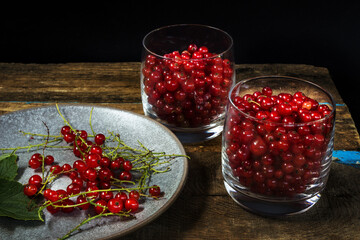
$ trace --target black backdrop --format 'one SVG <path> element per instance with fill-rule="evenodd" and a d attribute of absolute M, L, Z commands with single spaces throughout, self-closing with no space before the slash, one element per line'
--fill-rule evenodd
<path fill-rule="evenodd" d="M 235 44 L 236 63 L 296 63 L 327 67 L 347 106 L 348 105 L 359 130 L 360 122 L 360 89 L 359 85 L 360 49 L 360 4 L 355 1 L 296 1 L 290 1 L 283 3 L 276 1 L 261 2 L 257 1 L 208 1 L 204 2 L 186 1 L 120 1 L 117 6 L 110 3 L 87 3 L 80 7 L 67 3 L 35 6 L 15 3 L 19 6 L 2 6 L 0 16 L 0 62 L 45 63 L 84 62 L 107 62 L 140 61 L 141 41 L 145 34 L 153 29 L 166 25 L 184 23 L 195 23 L 209 25 L 223 29 L 232 36 Z"/>

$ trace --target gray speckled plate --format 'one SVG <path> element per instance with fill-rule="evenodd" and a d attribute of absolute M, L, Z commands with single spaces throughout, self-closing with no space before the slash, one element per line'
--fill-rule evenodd
<path fill-rule="evenodd" d="M 94 107 L 92 115 L 92 125 L 95 132 L 103 132 L 106 136 L 109 130 L 120 134 L 121 138 L 130 146 L 138 146 L 137 139 L 150 149 L 157 151 L 164 151 L 169 154 L 185 154 L 183 146 L 173 133 L 159 123 L 144 116 L 130 112 L 112 108 L 83 105 L 59 105 L 60 111 L 73 127 L 91 132 L 89 125 L 90 109 Z M 108 239 L 118 237 L 129 233 L 151 222 L 169 208 L 179 195 L 185 183 L 188 170 L 187 158 L 181 157 L 172 161 L 171 170 L 165 173 L 154 175 L 150 183 L 161 185 L 161 190 L 166 194 L 160 200 L 149 199 L 140 205 L 141 210 L 136 215 L 136 219 L 122 220 L 116 217 L 110 217 L 97 219 L 83 226 L 77 234 L 73 235 L 70 239 Z M 21 134 L 19 130 L 27 132 L 47 134 L 43 121 L 48 126 L 51 134 L 57 135 L 64 123 L 54 106 L 36 108 L 14 112 L 0 116 L 0 148 L 28 145 L 31 140 Z M 76 210 L 70 214 L 58 213 L 55 217 L 45 211 L 45 222 L 35 221 L 22 221 L 4 217 L 0 217 L 0 239 L 55 239 L 61 237 L 85 218 L 87 213 L 84 211 Z M 36 150 L 28 151 L 17 151 L 19 168 L 18 175 L 18 181 L 25 184 L 35 171 L 27 167 L 29 158 Z M 46 149 L 44 154 L 52 154 L 57 162 L 61 165 L 72 159 L 76 160 L 71 150 Z M 56 185 L 52 185 L 54 189 L 66 186 L 71 181 L 65 176 L 57 180 Z"/>

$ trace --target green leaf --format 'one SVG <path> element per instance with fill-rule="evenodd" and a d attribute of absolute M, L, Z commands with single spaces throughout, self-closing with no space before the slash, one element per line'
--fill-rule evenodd
<path fill-rule="evenodd" d="M 17 160 L 17 156 L 13 154 L 5 154 L 0 156 L 0 178 L 6 179 L 9 180 L 14 180 L 17 175 L 17 172 L 18 168 L 16 160 Z"/>
<path fill-rule="evenodd" d="M 5 216 L 21 220 L 40 220 L 38 213 L 38 207 L 34 201 L 28 197 L 23 193 L 23 185 L 16 181 L 4 179 L 0 179 L 0 216 Z"/>

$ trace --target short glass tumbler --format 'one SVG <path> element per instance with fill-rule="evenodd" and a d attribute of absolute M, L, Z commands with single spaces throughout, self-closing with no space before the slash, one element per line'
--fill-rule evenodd
<path fill-rule="evenodd" d="M 304 212 L 313 206 L 320 198 L 320 194 L 325 187 L 330 170 L 334 141 L 335 119 L 335 103 L 331 95 L 321 87 L 309 81 L 291 77 L 279 76 L 262 76 L 241 81 L 230 91 L 222 142 L 222 170 L 225 186 L 228 193 L 235 201 L 246 209 L 261 215 L 274 216 L 290 215 Z"/>
<path fill-rule="evenodd" d="M 141 91 L 144 114 L 157 120 L 172 130 L 183 143 L 198 142 L 211 139 L 221 134 L 223 127 L 225 112 L 230 88 L 234 85 L 235 79 L 233 48 L 233 42 L 231 36 L 222 30 L 210 26 L 191 24 L 183 24 L 163 27 L 152 31 L 145 36 L 143 40 L 141 71 Z"/>

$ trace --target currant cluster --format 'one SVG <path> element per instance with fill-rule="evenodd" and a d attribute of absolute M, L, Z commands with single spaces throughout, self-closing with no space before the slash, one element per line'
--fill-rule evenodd
<path fill-rule="evenodd" d="M 68 125 L 61 127 L 61 133 L 64 140 L 72 146 L 74 155 L 79 158 L 72 163 L 66 163 L 61 166 L 55 163 L 54 157 L 50 155 L 44 156 L 40 153 L 36 153 L 32 155 L 29 161 L 29 167 L 35 170 L 40 168 L 45 169 L 45 166 L 49 165 L 48 176 L 35 174 L 30 177 L 28 183 L 24 187 L 24 192 L 27 196 L 32 197 L 38 194 L 42 194 L 46 201 L 51 202 L 45 206 L 49 212 L 53 214 L 61 210 L 62 212 L 69 213 L 75 209 L 86 210 L 91 206 L 95 207 L 95 212 L 99 214 L 108 212 L 117 213 L 121 211 L 128 211 L 135 212 L 139 206 L 139 199 L 141 194 L 138 190 L 118 191 L 113 190 L 114 182 L 128 181 L 132 180 L 132 162 L 121 157 L 110 159 L 103 154 L 103 148 L 106 138 L 103 134 L 99 133 L 94 136 L 94 141 L 89 140 L 87 132 L 83 130 L 74 132 Z M 61 176 L 66 176 L 71 179 L 71 183 L 64 189 L 54 190 L 48 187 L 54 179 Z M 159 186 L 155 185 L 149 188 L 149 196 L 154 197 L 159 197 L 161 193 Z"/>
<path fill-rule="evenodd" d="M 233 84 L 232 76 L 233 72 L 231 61 L 209 51 L 206 46 L 199 47 L 194 44 L 190 44 L 187 49 L 181 52 L 175 51 L 171 53 L 165 54 L 163 59 L 150 54 L 146 58 L 142 68 L 144 91 L 147 96 L 147 102 L 152 106 L 152 110 L 161 119 L 172 125 L 182 127 L 196 127 L 210 124 L 212 120 L 218 118 L 224 111 L 227 101 L 227 96 L 230 88 Z"/>
<path fill-rule="evenodd" d="M 230 97 L 236 107 L 229 104 L 229 115 L 226 120 L 224 136 L 225 140 L 225 152 L 234 176 L 238 179 L 241 184 L 253 192 L 270 196 L 293 197 L 297 194 L 302 194 L 321 178 L 321 171 L 326 167 L 327 149 L 331 138 L 334 121 L 334 115 L 330 107 L 325 104 L 320 104 L 314 99 L 305 96 L 302 92 L 273 94 L 273 90 L 266 86 L 262 90 L 240 96 L 236 95 Z"/>

